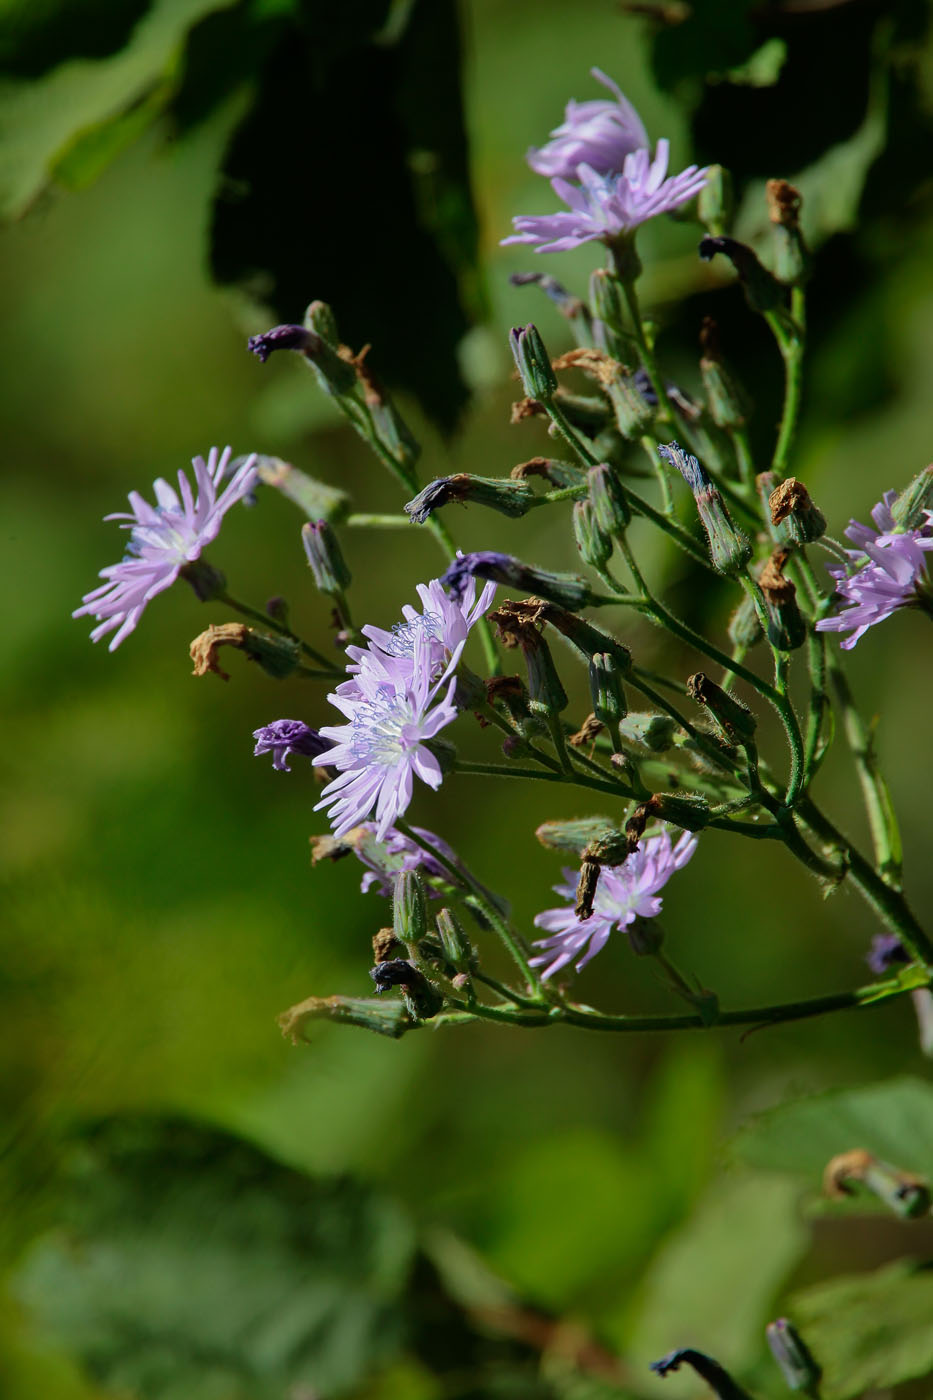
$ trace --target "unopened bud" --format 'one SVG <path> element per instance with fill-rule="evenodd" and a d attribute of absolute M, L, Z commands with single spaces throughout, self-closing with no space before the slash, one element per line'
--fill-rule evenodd
<path fill-rule="evenodd" d="M 742 572 L 751 554 L 751 545 L 746 535 L 733 524 L 720 494 L 697 459 L 683 450 L 677 442 L 657 446 L 658 454 L 679 470 L 693 493 L 699 515 L 708 539 L 711 561 L 716 570 L 727 575 L 735 575 Z"/>
<path fill-rule="evenodd" d="M 782 286 L 771 273 L 767 271 L 751 248 L 732 238 L 721 236 L 713 237 L 709 236 L 700 241 L 699 256 L 705 261 L 711 261 L 718 253 L 726 256 L 732 263 L 743 286 L 748 303 L 753 310 L 763 313 L 776 308 L 783 302 L 784 290 Z"/>
<path fill-rule="evenodd" d="M 667 751 L 673 744 L 675 722 L 670 716 L 654 712 L 628 713 L 620 725 L 620 733 L 625 740 L 655 753 Z"/>
<path fill-rule="evenodd" d="M 791 554 L 788 548 L 780 548 L 772 552 L 760 575 L 759 580 L 768 616 L 768 638 L 771 645 L 781 651 L 794 650 L 803 644 L 807 636 L 807 626 L 797 605 L 795 584 L 784 577 L 783 571 Z"/>
<path fill-rule="evenodd" d="M 766 1325 L 766 1338 L 773 1356 L 789 1388 L 816 1397 L 818 1384 L 822 1374 L 821 1369 L 793 1324 L 787 1318 L 780 1318 Z"/>
<path fill-rule="evenodd" d="M 706 180 L 697 197 L 697 213 L 700 221 L 712 236 L 720 236 L 725 233 L 731 222 L 734 203 L 732 181 L 730 172 L 720 165 L 716 164 L 707 168 Z"/>
<path fill-rule="evenodd" d="M 723 689 L 702 672 L 698 672 L 688 678 L 687 685 L 688 694 L 698 703 L 706 707 L 719 723 L 730 742 L 740 742 L 751 739 L 757 727 L 757 720 L 747 706 Z"/>
<path fill-rule="evenodd" d="M 295 1044 L 307 1039 L 306 1030 L 310 1023 L 317 1020 L 327 1020 L 368 1029 L 397 1040 L 413 1025 L 404 1003 L 395 1000 L 381 1001 L 375 999 L 332 996 L 327 998 L 311 997 L 288 1009 L 279 1016 L 278 1022 L 284 1036 Z"/>
<path fill-rule="evenodd" d="M 652 795 L 645 804 L 651 816 L 691 832 L 699 831 L 706 827 L 710 818 L 710 809 L 706 798 L 699 794 L 659 792 Z"/>
<path fill-rule="evenodd" d="M 192 588 L 199 601 L 206 602 L 222 597 L 226 590 L 227 583 L 225 575 L 208 562 L 205 558 L 201 557 L 185 564 L 180 568 L 178 576 L 184 579 Z"/>
<path fill-rule="evenodd" d="M 456 916 L 450 909 L 443 908 L 437 912 L 436 921 L 437 930 L 445 962 L 458 973 L 469 972 L 473 961 L 473 951 L 463 928 Z"/>
<path fill-rule="evenodd" d="M 602 867 L 598 862 L 585 859 L 581 867 L 576 890 L 576 899 L 574 911 L 577 918 L 584 921 L 590 918 L 593 912 L 595 899 Z"/>
<path fill-rule="evenodd" d="M 608 818 L 595 816 L 576 820 L 559 820 L 543 823 L 536 829 L 535 836 L 545 848 L 581 855 L 586 848 L 594 848 L 594 843 L 614 843 L 621 834 Z"/>
<path fill-rule="evenodd" d="M 593 335 L 596 345 L 613 359 L 623 364 L 637 364 L 640 358 L 637 344 L 633 337 L 625 328 L 625 318 L 618 279 L 605 268 L 598 268 L 591 275 L 589 285 L 589 299 L 594 318 Z"/>
<path fill-rule="evenodd" d="M 898 532 L 903 532 L 919 528 L 928 522 L 927 513 L 933 506 L 933 464 L 930 464 L 898 495 L 890 509 Z"/>
<path fill-rule="evenodd" d="M 813 502 L 805 485 L 794 477 L 789 477 L 776 485 L 768 494 L 768 507 L 772 525 L 780 528 L 778 532 L 790 544 L 804 544 L 817 540 L 825 533 L 826 521 L 823 514 Z"/>
<path fill-rule="evenodd" d="M 407 945 L 417 944 L 425 936 L 427 929 L 427 907 L 423 883 L 417 871 L 400 871 L 395 879 L 393 893 L 393 927 L 396 938 Z"/>
<path fill-rule="evenodd" d="M 351 582 L 351 575 L 345 562 L 336 535 L 326 519 L 307 523 L 302 528 L 302 543 L 318 589 L 325 594 L 333 596 L 339 595 Z"/>
<path fill-rule="evenodd" d="M 510 332 L 510 345 L 525 393 L 531 398 L 546 404 L 552 398 L 558 387 L 557 379 L 551 366 L 551 362 L 539 332 L 532 322 L 526 326 L 513 328 Z"/>
<path fill-rule="evenodd" d="M 931 1195 L 928 1183 L 922 1178 L 879 1159 L 865 1149 L 855 1149 L 832 1158 L 824 1171 L 823 1185 L 825 1193 L 833 1198 L 853 1194 L 852 1183 L 860 1183 L 901 1218 L 915 1218 L 930 1213 Z"/>
<path fill-rule="evenodd" d="M 597 569 L 605 565 L 613 553 L 613 540 L 606 534 L 597 520 L 592 504 L 588 499 L 575 502 L 573 509 L 573 530 L 576 546 L 584 562 Z"/>
<path fill-rule="evenodd" d="M 592 591 L 585 578 L 575 575 L 546 571 L 526 564 L 512 556 L 492 551 L 480 551 L 459 555 L 453 560 L 440 581 L 451 596 L 458 600 L 462 599 L 470 576 L 508 584 L 552 601 L 565 608 L 576 610 L 586 606 L 591 601 Z"/>
<path fill-rule="evenodd" d="M 785 180 L 771 179 L 766 184 L 766 196 L 773 240 L 775 273 L 779 281 L 789 286 L 799 286 L 807 279 L 810 269 L 810 257 L 802 237 L 799 221 L 799 212 L 802 201 L 800 192 Z"/>
<path fill-rule="evenodd" d="M 763 631 L 754 600 L 746 593 L 733 613 L 728 624 L 728 635 L 734 646 L 739 647 L 746 651 L 750 649 L 762 639 Z"/>
<path fill-rule="evenodd" d="M 307 308 L 305 315 L 305 323 L 308 328 L 313 331 L 335 349 L 339 348 L 340 340 L 338 326 L 335 315 L 330 305 L 320 300 L 314 300 Z"/>
<path fill-rule="evenodd" d="M 616 424 L 622 437 L 628 441 L 636 441 L 644 435 L 656 416 L 657 401 L 643 392 L 636 377 L 621 365 L 605 385 L 615 416 Z"/>
<path fill-rule="evenodd" d="M 279 458 L 259 454 L 257 458 L 257 470 L 260 481 L 277 489 L 301 509 L 310 520 L 326 519 L 333 523 L 340 523 L 350 512 L 351 498 L 343 491 L 316 480 L 304 472 Z"/>
<path fill-rule="evenodd" d="M 556 715 L 567 707 L 569 701 L 553 661 L 549 647 L 539 633 L 535 633 L 536 642 L 523 647 L 528 677 L 529 707 L 532 714 Z"/>
<path fill-rule="evenodd" d="M 748 415 L 747 403 L 744 395 L 721 358 L 715 324 L 711 317 L 705 317 L 701 334 L 701 352 L 700 367 L 712 419 L 716 425 L 726 430 L 740 428 L 745 425 Z"/>
<path fill-rule="evenodd" d="M 598 652 L 593 655 L 589 663 L 589 681 L 594 717 L 602 724 L 611 725 L 618 724 L 625 716 L 627 712 L 626 702 L 618 667 L 612 654 Z"/>
<path fill-rule="evenodd" d="M 286 599 L 278 594 L 267 600 L 265 608 L 266 614 L 274 621 L 287 627 L 289 615 L 289 606 Z"/>
<path fill-rule="evenodd" d="M 609 463 L 600 463 L 590 469 L 587 475 L 588 494 L 595 518 L 602 531 L 609 537 L 614 537 L 624 531 L 632 517 L 624 489 L 614 468 Z"/>
<path fill-rule="evenodd" d="M 521 517 L 537 504 L 540 498 L 526 481 L 517 479 L 486 478 L 462 473 L 437 479 L 426 486 L 410 501 L 405 504 L 404 509 L 413 523 L 424 524 L 434 511 L 450 503 L 471 503 L 486 506 L 510 517 Z"/>
<path fill-rule="evenodd" d="M 397 985 L 402 992 L 406 1009 L 413 1020 L 418 1021 L 429 1019 L 436 1015 L 443 1007 L 443 997 L 420 970 L 404 959 L 394 959 L 376 964 L 369 972 L 375 984 L 377 995 Z"/>

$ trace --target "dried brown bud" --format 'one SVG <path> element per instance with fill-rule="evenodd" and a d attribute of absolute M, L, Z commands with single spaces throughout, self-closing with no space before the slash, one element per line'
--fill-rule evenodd
<path fill-rule="evenodd" d="M 383 927 L 373 935 L 372 942 L 374 962 L 379 963 L 391 959 L 402 947 L 394 932 L 392 927 Z"/>
<path fill-rule="evenodd" d="M 794 477 L 789 477 L 781 482 L 770 494 L 768 498 L 772 524 L 779 525 L 792 511 L 805 511 L 812 508 L 812 501 L 804 484 Z"/>
<path fill-rule="evenodd" d="M 577 732 L 570 736 L 568 742 L 576 748 L 595 741 L 604 728 L 603 724 L 598 720 L 594 714 L 589 714 L 585 719 Z"/>
<path fill-rule="evenodd" d="M 513 403 L 511 407 L 510 424 L 515 425 L 526 419 L 538 416 L 546 416 L 546 408 L 535 399 L 526 397 Z"/>
<path fill-rule="evenodd" d="M 333 862 L 343 858 L 350 854 L 353 844 L 353 830 L 340 838 L 336 838 L 330 834 L 313 835 L 308 839 L 311 847 L 311 863 L 314 867 L 321 861 L 326 859 Z"/>
<path fill-rule="evenodd" d="M 576 894 L 575 915 L 582 920 L 587 920 L 592 914 L 601 868 L 599 863 L 585 859 L 582 865 L 578 881 Z"/>
<path fill-rule="evenodd" d="M 189 652 L 194 665 L 193 674 L 198 677 L 213 673 L 228 681 L 230 674 L 223 670 L 217 659 L 217 653 L 220 646 L 229 645 L 243 650 L 251 629 L 241 623 L 211 624 L 190 643 Z"/>
<path fill-rule="evenodd" d="M 796 590 L 792 582 L 784 577 L 783 571 L 793 551 L 785 546 L 775 549 L 765 564 L 759 577 L 759 584 L 768 602 L 775 604 L 782 604 L 793 600 L 796 595 Z"/>
<path fill-rule="evenodd" d="M 718 324 L 711 316 L 705 316 L 700 329 L 699 341 L 701 354 L 701 363 L 714 364 L 721 363 L 722 357 L 720 344 Z"/>
<path fill-rule="evenodd" d="M 766 197 L 770 222 L 794 231 L 798 226 L 802 198 L 799 191 L 787 181 L 772 178 L 766 185 Z"/>
<path fill-rule="evenodd" d="M 629 853 L 634 853 L 638 848 L 640 840 L 647 826 L 651 815 L 651 811 L 647 803 L 641 803 L 635 809 L 631 817 L 626 821 L 625 828 Z"/>

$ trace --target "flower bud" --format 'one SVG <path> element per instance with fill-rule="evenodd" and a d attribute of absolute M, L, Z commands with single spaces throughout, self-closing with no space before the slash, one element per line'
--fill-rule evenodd
<path fill-rule="evenodd" d="M 553 459 L 537 456 L 515 466 L 510 473 L 511 480 L 524 481 L 534 476 L 543 478 L 556 488 L 563 488 L 581 485 L 585 479 L 581 468 L 572 463 L 557 459 Z"/>
<path fill-rule="evenodd" d="M 298 669 L 301 659 L 300 645 L 295 639 L 261 633 L 241 623 L 211 624 L 189 644 L 189 653 L 194 664 L 193 674 L 198 677 L 213 673 L 228 681 L 230 676 L 219 663 L 219 651 L 222 646 L 231 646 L 244 652 L 274 678 L 281 679 L 291 675 Z M 323 740 L 316 753 L 322 753 L 328 742 Z"/>
<path fill-rule="evenodd" d="M 683 793 L 671 793 L 666 791 L 654 793 L 645 804 L 652 816 L 693 833 L 706 827 L 709 821 L 710 811 L 706 798 L 699 794 Z"/>
<path fill-rule="evenodd" d="M 865 1149 L 855 1149 L 832 1158 L 825 1168 L 823 1180 L 824 1191 L 828 1196 L 837 1198 L 853 1194 L 852 1183 L 856 1182 L 862 1185 L 900 1217 L 911 1219 L 930 1213 L 931 1195 L 928 1183 L 923 1179 L 877 1158 Z"/>
<path fill-rule="evenodd" d="M 531 629 L 528 635 L 528 644 L 523 646 L 528 675 L 529 707 L 532 714 L 556 715 L 567 707 L 569 701 L 554 664 L 549 647 L 539 633 L 535 632 L 536 641 L 531 643 Z"/>
<path fill-rule="evenodd" d="M 461 973 L 470 971 L 474 960 L 473 950 L 462 926 L 452 911 L 443 907 L 437 914 L 436 919 L 437 930 L 445 962 L 457 972 Z"/>
<path fill-rule="evenodd" d="M 427 933 L 427 907 L 423 883 L 417 871 L 400 871 L 395 880 L 393 894 L 393 927 L 396 938 L 407 945 L 416 945 Z"/>
<path fill-rule="evenodd" d="M 711 317 L 705 317 L 701 332 L 701 351 L 700 368 L 712 419 L 717 426 L 726 430 L 740 428 L 746 424 L 748 413 L 746 399 L 737 383 L 732 377 L 720 354 L 716 324 Z"/>
<path fill-rule="evenodd" d="M 903 532 L 915 529 L 926 523 L 926 513 L 933 505 L 933 464 L 929 464 L 898 496 L 890 509 L 898 531 Z"/>
<path fill-rule="evenodd" d="M 624 490 L 615 469 L 609 463 L 600 463 L 590 469 L 587 475 L 588 494 L 596 521 L 606 535 L 612 537 L 624 531 L 632 517 Z"/>
<path fill-rule="evenodd" d="M 212 601 L 225 594 L 227 581 L 225 575 L 209 563 L 203 556 L 182 565 L 178 575 L 189 583 L 199 601 L 204 602 Z"/>
<path fill-rule="evenodd" d="M 543 823 L 536 829 L 535 836 L 545 848 L 572 853 L 581 857 L 585 849 L 598 849 L 603 842 L 607 847 L 622 839 L 621 834 L 608 818 L 596 816 L 575 820 L 559 820 Z"/>
<path fill-rule="evenodd" d="M 589 500 L 581 500 L 574 503 L 572 519 L 574 538 L 578 550 L 584 562 L 597 569 L 602 568 L 607 562 L 613 553 L 613 541 L 604 531 L 597 520 L 592 504 Z"/>
<path fill-rule="evenodd" d="M 792 544 L 805 544 L 818 539 L 825 533 L 826 521 L 821 511 L 814 505 L 805 485 L 792 476 L 776 484 L 768 496 L 768 507 L 772 525 L 778 528 L 778 537 Z"/>
<path fill-rule="evenodd" d="M 670 716 L 654 712 L 628 713 L 620 725 L 620 733 L 624 739 L 651 752 L 665 752 L 672 747 L 675 727 L 675 722 Z"/>
<path fill-rule="evenodd" d="M 351 582 L 351 576 L 343 557 L 336 535 L 326 519 L 307 523 L 302 528 L 302 543 L 318 589 L 325 594 L 333 596 L 339 595 Z"/>
<path fill-rule="evenodd" d="M 699 515 L 707 535 L 713 567 L 725 575 L 736 575 L 742 572 L 751 554 L 751 545 L 746 535 L 733 524 L 720 494 L 696 458 L 684 451 L 677 442 L 657 446 L 658 454 L 679 470 L 693 493 Z"/>
<path fill-rule="evenodd" d="M 327 998 L 311 997 L 288 1009 L 279 1016 L 278 1021 L 283 1035 L 295 1044 L 307 1039 L 305 1032 L 309 1023 L 316 1020 L 327 1020 L 364 1028 L 394 1039 L 400 1038 L 413 1024 L 404 1004 L 394 1000 L 381 1002 L 375 999 L 332 996 Z"/>
<path fill-rule="evenodd" d="M 520 588 L 572 610 L 580 609 L 590 602 L 592 594 L 589 584 L 582 576 L 546 571 L 523 563 L 512 556 L 491 551 L 480 551 L 474 553 L 460 554 L 453 560 L 440 581 L 451 596 L 459 600 L 463 597 L 467 581 L 471 576 L 508 584 Z"/>
<path fill-rule="evenodd" d="M 307 328 L 314 332 L 335 349 L 339 348 L 340 339 L 336 317 L 330 305 L 320 300 L 315 300 L 307 307 L 305 315 L 305 324 Z"/>
<path fill-rule="evenodd" d="M 786 548 L 779 548 L 773 552 L 760 574 L 759 581 L 768 614 L 768 638 L 771 645 L 781 651 L 794 650 L 803 644 L 807 636 L 807 626 L 799 610 L 796 599 L 796 590 L 794 584 L 784 577 L 783 571 L 792 551 Z"/>
<path fill-rule="evenodd" d="M 594 717 L 603 724 L 614 725 L 624 718 L 627 712 L 625 697 L 616 661 L 611 654 L 597 652 L 591 658 L 589 664 L 589 681 Z"/>
<path fill-rule="evenodd" d="M 757 725 L 756 718 L 746 705 L 724 690 L 701 671 L 687 678 L 687 693 L 698 703 L 708 708 L 721 727 L 730 742 L 742 742 L 753 738 Z"/>
<path fill-rule="evenodd" d="M 250 659 L 254 661 L 269 675 L 277 679 L 284 679 L 294 674 L 301 663 L 301 646 L 297 639 L 279 635 L 264 633 L 248 627 L 240 647 Z"/>
<path fill-rule="evenodd" d="M 657 403 L 655 399 L 642 392 L 636 376 L 620 365 L 605 385 L 615 416 L 616 424 L 622 437 L 628 441 L 636 441 L 644 435 L 656 416 Z"/>
<path fill-rule="evenodd" d="M 754 600 L 746 593 L 733 613 L 728 625 L 728 635 L 734 646 L 749 650 L 762 639 L 763 631 Z"/>
<path fill-rule="evenodd" d="M 783 303 L 784 289 L 771 273 L 766 270 L 750 247 L 730 237 L 718 236 L 706 236 L 699 244 L 699 257 L 705 261 L 710 261 L 720 252 L 731 261 L 743 286 L 748 303 L 753 310 L 763 313 L 776 308 Z"/>
<path fill-rule="evenodd" d="M 407 1011 L 414 1021 L 430 1019 L 443 1008 L 443 997 L 420 971 L 405 959 L 393 959 L 375 965 L 369 972 L 375 984 L 377 995 L 395 986 L 401 989 Z"/>
<path fill-rule="evenodd" d="M 657 918 L 645 919 L 640 916 L 636 916 L 633 922 L 627 926 L 626 931 L 632 952 L 637 956 L 656 956 L 663 946 L 664 940 L 664 933 Z"/>
<path fill-rule="evenodd" d="M 305 513 L 309 520 L 327 519 L 332 523 L 340 523 L 350 512 L 351 498 L 343 491 L 318 481 L 297 468 L 279 458 L 259 454 L 257 458 L 257 470 L 260 481 L 275 488 L 292 501 Z"/>
<path fill-rule="evenodd" d="M 787 1318 L 780 1318 L 766 1325 L 766 1340 L 789 1388 L 815 1397 L 822 1372 L 797 1330 Z"/>
<path fill-rule="evenodd" d="M 734 203 L 731 173 L 719 164 L 707 167 L 706 180 L 697 197 L 697 214 L 700 221 L 712 236 L 722 236 L 731 223 Z"/>
<path fill-rule="evenodd" d="M 510 345 L 525 393 L 531 398 L 546 404 L 552 398 L 558 387 L 557 379 L 551 366 L 551 362 L 539 332 L 532 322 L 526 326 L 513 328 L 510 332 Z"/>
<path fill-rule="evenodd" d="M 487 478 L 462 473 L 437 479 L 426 486 L 410 501 L 405 504 L 404 509 L 414 524 L 424 524 L 434 511 L 452 502 L 467 504 L 472 503 L 486 506 L 512 518 L 523 516 L 541 500 L 527 481 L 516 479 Z"/>
<path fill-rule="evenodd" d="M 623 364 L 638 364 L 640 357 L 637 344 L 632 335 L 625 330 L 625 319 L 618 280 L 606 268 L 598 268 L 591 275 L 589 285 L 589 301 L 594 318 L 593 335 L 596 345 L 613 359 Z"/>
<path fill-rule="evenodd" d="M 799 222 L 799 212 L 802 200 L 799 191 L 785 180 L 771 179 L 766 184 L 766 196 L 773 240 L 775 273 L 780 282 L 789 286 L 799 286 L 805 282 L 810 273 L 810 257 L 802 237 Z"/>

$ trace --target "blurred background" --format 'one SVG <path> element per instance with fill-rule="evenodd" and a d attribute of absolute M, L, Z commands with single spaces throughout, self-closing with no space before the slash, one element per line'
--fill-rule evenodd
<path fill-rule="evenodd" d="M 281 1039 L 275 1015 L 308 995 L 367 995 L 371 935 L 390 915 L 350 861 L 310 869 L 308 836 L 326 829 L 309 772 L 278 773 L 252 755 L 252 730 L 282 715 L 325 723 L 322 688 L 233 663 L 231 681 L 191 678 L 188 641 L 222 613 L 180 585 L 159 597 L 114 656 L 68 616 L 118 550 L 117 529 L 100 518 L 213 444 L 277 454 L 351 493 L 356 509 L 397 511 L 401 494 L 323 399 L 298 356 L 249 357 L 245 337 L 326 297 L 355 348 L 365 341 L 424 445 L 421 480 L 460 470 L 498 476 L 549 446 L 539 419 L 512 427 L 508 326 L 535 318 L 554 355 L 571 347 L 565 322 L 535 288 L 510 286 L 511 271 L 546 270 L 584 294 L 594 248 L 548 260 L 498 246 L 514 214 L 550 211 L 555 199 L 522 158 L 560 120 L 566 99 L 601 96 L 587 70 L 602 66 L 637 106 L 652 138 L 670 137 L 674 166 L 719 160 L 735 173 L 738 234 L 764 235 L 763 180 L 780 175 L 800 184 L 815 255 L 807 397 L 794 463 L 837 534 L 930 460 L 933 345 L 933 54 L 926 3 L 624 5 L 604 0 L 481 0 L 327 5 L 291 0 L 8 3 L 0 90 L 4 435 L 3 910 L 0 1208 L 7 1299 L 0 1330 L 4 1397 L 76 1400 L 102 1395 L 226 1397 L 703 1394 L 695 1378 L 652 1379 L 646 1362 L 682 1344 L 715 1353 L 762 1394 L 784 1393 L 764 1354 L 763 1324 L 800 1291 L 931 1248 L 933 1230 L 880 1216 L 818 1213 L 819 1155 L 764 1150 L 747 1124 L 808 1094 L 854 1094 L 866 1132 L 884 1116 L 858 1086 L 895 1077 L 927 1078 L 909 1002 L 751 1035 L 719 1030 L 667 1038 L 474 1027 L 387 1040 L 342 1027 L 318 1026 L 299 1048 Z M 712 834 L 664 898 L 670 953 L 732 1008 L 858 986 L 875 922 L 852 891 L 823 895 L 782 852 Z M 689 389 L 698 383 L 696 333 L 709 313 L 759 405 L 752 429 L 764 462 L 781 402 L 780 359 L 737 287 L 696 259 L 699 226 L 684 218 L 643 230 L 643 302 L 657 319 L 663 367 Z M 921 916 L 933 900 L 928 769 L 933 656 L 924 619 L 901 612 L 856 648 L 851 673 L 901 813 L 910 896 Z M 529 927 L 561 865 L 532 835 L 539 821 L 590 811 L 579 798 L 463 779 L 416 798 L 411 818 L 442 834 Z M 328 611 L 311 586 L 293 505 L 265 490 L 254 509 L 232 511 L 210 556 L 248 602 L 285 595 L 303 636 L 324 637 Z M 442 561 L 431 536 L 344 531 L 357 617 L 386 625 Z M 512 523 L 475 508 L 447 515 L 462 549 L 501 548 L 552 567 L 575 567 L 567 519 L 558 508 Z M 578 997 L 608 1010 L 671 1010 L 667 992 L 618 938 L 577 980 Z M 648 560 L 683 613 L 723 635 L 731 601 L 645 539 Z M 839 739 L 816 790 L 845 830 L 868 843 L 856 786 Z M 694 670 L 642 622 L 612 619 L 644 664 Z M 495 741 L 467 731 L 462 742 L 494 760 Z M 911 1134 L 931 1106 L 916 1082 Z"/>

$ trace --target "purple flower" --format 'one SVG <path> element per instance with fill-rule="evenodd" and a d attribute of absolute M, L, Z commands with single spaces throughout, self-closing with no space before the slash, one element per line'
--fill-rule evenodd
<path fill-rule="evenodd" d="M 627 155 L 649 146 L 645 129 L 637 112 L 618 87 L 605 73 L 595 67 L 590 70 L 592 76 L 612 92 L 615 100 L 599 99 L 582 102 L 569 101 L 565 110 L 565 121 L 551 132 L 551 138 L 544 147 L 530 149 L 527 155 L 528 164 L 535 172 L 545 176 L 573 180 L 580 165 L 586 164 L 602 175 L 621 171 Z"/>
<path fill-rule="evenodd" d="M 883 975 L 895 966 L 907 964 L 911 961 L 910 955 L 904 947 L 897 935 L 889 933 L 880 933 L 873 936 L 870 948 L 865 960 L 871 971 L 877 975 Z"/>
<path fill-rule="evenodd" d="M 845 535 L 858 546 L 846 552 L 852 562 L 848 567 L 828 568 L 836 583 L 836 591 L 848 605 L 839 614 L 818 620 L 815 627 L 821 631 L 848 631 L 853 634 L 841 642 L 842 649 L 851 649 L 868 629 L 901 608 L 911 606 L 930 606 L 930 593 L 926 556 L 933 548 L 933 511 L 924 511 L 924 524 L 914 529 L 898 533 L 890 510 L 899 493 L 890 490 L 872 510 L 875 530 L 851 519 Z"/>
<path fill-rule="evenodd" d="M 287 324 L 277 326 L 266 332 L 249 337 L 247 344 L 248 351 L 257 355 L 261 363 L 265 363 L 272 353 L 282 349 L 300 351 L 318 348 L 321 338 L 303 326 Z"/>
<path fill-rule="evenodd" d="M 255 454 L 250 455 L 236 469 L 221 494 L 217 494 L 230 461 L 231 450 L 228 446 L 220 455 L 217 448 L 211 448 L 207 462 L 200 456 L 193 458 L 197 495 L 196 499 L 184 471 L 178 471 L 178 491 L 161 478 L 154 483 L 156 506 L 151 505 L 134 490 L 128 498 L 133 511 L 109 514 L 105 520 L 119 520 L 131 532 L 123 561 L 100 571 L 100 576 L 107 581 L 84 596 L 83 606 L 73 612 L 72 616 L 92 615 L 100 624 L 89 634 L 94 642 L 117 629 L 108 646 L 111 652 L 134 630 L 148 602 L 173 583 L 185 566 L 198 559 L 203 548 L 216 538 L 226 510 L 249 493 L 256 479 Z"/>
<path fill-rule="evenodd" d="M 641 149 L 626 156 L 621 174 L 604 176 L 585 163 L 577 169 L 578 187 L 559 177 L 551 181 L 553 190 L 569 207 L 570 211 L 540 216 L 522 216 L 512 219 L 517 233 L 500 241 L 504 244 L 532 244 L 537 252 L 553 252 L 573 249 L 588 241 L 599 240 L 610 243 L 630 234 L 651 217 L 675 209 L 697 194 L 706 181 L 706 170 L 691 166 L 676 176 L 666 178 L 670 144 L 663 139 L 658 142 L 653 162 L 648 151 Z"/>
<path fill-rule="evenodd" d="M 471 576 L 457 599 L 449 597 L 438 578 L 416 587 L 423 608 L 420 614 L 414 606 L 407 604 L 402 608 L 404 621 L 394 624 L 389 632 L 370 623 L 360 628 L 370 645 L 364 649 L 352 646 L 346 651 L 352 662 L 348 669 L 354 672 L 364 663 L 392 667 L 388 659 L 413 661 L 416 639 L 423 639 L 430 665 L 437 670 L 452 668 L 459 660 L 472 627 L 491 607 L 496 591 L 495 582 L 486 582 L 478 600 L 476 581 Z"/>
<path fill-rule="evenodd" d="M 687 864 L 697 847 L 697 837 L 685 832 L 673 847 L 667 830 L 643 841 L 621 866 L 603 868 L 598 883 L 593 912 L 587 920 L 580 920 L 574 912 L 576 893 L 576 872 L 565 868 L 566 883 L 554 887 L 556 893 L 569 902 L 570 907 L 545 911 L 534 918 L 535 925 L 547 931 L 550 936 L 535 942 L 546 951 L 530 960 L 534 966 L 547 966 L 542 976 L 546 979 L 576 959 L 576 971 L 581 970 L 605 945 L 613 928 L 625 929 L 637 918 L 655 917 L 660 911 L 662 903 L 659 894 L 673 873 Z"/>
<path fill-rule="evenodd" d="M 374 813 L 377 839 L 381 840 L 410 804 L 415 776 L 432 788 L 439 787 L 443 777 L 439 762 L 425 745 L 458 716 L 452 699 L 457 683 L 448 666 L 437 679 L 432 638 L 419 631 L 414 633 L 412 656 L 384 657 L 361 652 L 358 672 L 327 698 L 350 721 L 347 725 L 322 727 L 321 734 L 334 742 L 318 759 L 339 769 L 338 777 L 328 784 L 316 809 L 329 807 L 334 834 L 340 837 Z"/>
<path fill-rule="evenodd" d="M 282 771 L 291 771 L 287 761 L 290 754 L 296 753 L 316 760 L 328 747 L 328 742 L 301 720 L 279 719 L 252 732 L 255 740 L 254 757 L 270 752 L 273 756 L 273 768 Z"/>
<path fill-rule="evenodd" d="M 375 887 L 378 895 L 392 897 L 395 877 L 399 872 L 419 870 L 429 879 L 437 879 L 451 883 L 451 874 L 436 859 L 405 834 L 390 827 L 381 842 L 376 840 L 374 823 L 368 822 L 349 834 L 349 843 L 358 859 L 367 867 L 361 882 L 361 892 L 365 893 Z M 458 863 L 456 854 L 444 840 L 428 830 L 414 825 L 411 829 L 433 846 L 437 848 L 454 864 Z M 429 895 L 436 893 L 428 883 L 425 888 Z"/>
<path fill-rule="evenodd" d="M 459 550 L 439 582 L 456 599 L 466 596 L 470 579 L 477 577 L 493 580 L 534 593 L 567 608 L 578 609 L 586 605 L 591 597 L 587 581 L 578 575 L 551 573 L 526 564 L 510 555 L 491 551 L 480 551 L 464 554 Z"/>

